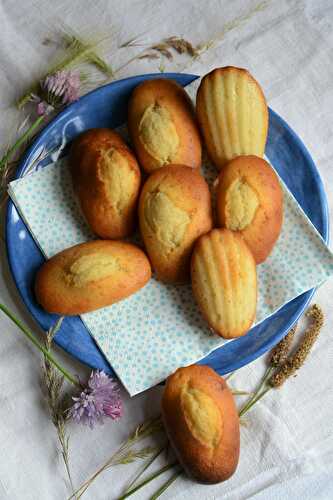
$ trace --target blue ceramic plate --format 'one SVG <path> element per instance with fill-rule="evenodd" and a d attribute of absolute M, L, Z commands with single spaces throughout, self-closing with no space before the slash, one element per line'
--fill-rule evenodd
<path fill-rule="evenodd" d="M 117 127 L 127 120 L 127 103 L 132 90 L 142 81 L 156 77 L 173 78 L 185 87 L 198 77 L 193 74 L 173 74 L 137 76 L 115 82 L 93 91 L 65 109 L 43 130 L 24 156 L 16 173 L 16 179 L 23 176 L 32 160 L 43 147 L 48 151 L 58 148 L 65 141 L 67 145 L 82 131 L 95 127 Z M 327 242 L 328 236 L 328 216 L 327 203 L 322 183 L 317 170 L 309 154 L 300 139 L 276 113 L 270 110 L 269 129 L 266 154 L 305 212 Z M 268 319 L 252 329 L 246 336 L 235 340 L 216 350 L 200 362 L 209 365 L 221 374 L 235 370 L 259 357 L 277 343 L 286 333 L 302 313 L 315 291 L 310 290 L 289 303 Z M 32 315 L 45 331 L 56 321 L 56 316 L 45 313 L 36 303 L 33 292 L 33 282 L 35 273 L 42 263 L 44 258 L 17 212 L 13 203 L 9 200 L 7 216 L 7 245 L 9 262 L 13 277 L 24 302 Z M 113 373 L 110 366 L 81 321 L 80 317 L 67 317 L 57 335 L 55 340 L 63 349 L 87 365 Z M 40 166 L 46 165 L 51 160 L 45 159 Z"/>

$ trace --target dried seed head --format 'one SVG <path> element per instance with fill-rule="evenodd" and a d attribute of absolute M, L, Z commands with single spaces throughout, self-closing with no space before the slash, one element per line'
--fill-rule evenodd
<path fill-rule="evenodd" d="M 184 54 L 185 53 L 191 56 L 192 57 L 196 55 L 197 53 L 196 49 L 190 42 L 183 38 L 176 37 L 175 35 L 164 40 L 165 44 L 169 47 L 174 49 L 175 50 L 180 54 Z"/>
<path fill-rule="evenodd" d="M 167 58 L 167 59 L 172 60 L 173 58 L 172 54 L 169 49 L 170 49 L 170 46 L 164 42 L 161 42 L 161 43 L 153 45 L 151 48 L 153 50 L 158 52 Z"/>
<path fill-rule="evenodd" d="M 269 383 L 272 387 L 278 388 L 303 365 L 314 344 L 318 337 L 321 327 L 323 326 L 324 318 L 323 312 L 319 306 L 315 304 L 309 308 L 305 315 L 311 319 L 312 323 L 305 332 L 303 339 L 294 355 L 290 356 L 282 365 L 278 371 L 270 378 Z"/>
<path fill-rule="evenodd" d="M 169 51 L 171 50 L 166 49 L 162 49 L 158 51 L 160 52 L 160 53 L 168 59 L 171 60 L 173 59 L 173 56 L 171 52 Z"/>
<path fill-rule="evenodd" d="M 295 324 L 288 333 L 275 347 L 271 352 L 271 356 L 270 365 L 274 367 L 280 367 L 284 363 L 287 358 L 297 327 L 297 324 Z"/>
<path fill-rule="evenodd" d="M 149 52 L 150 53 L 143 54 L 140 56 L 138 56 L 139 61 L 140 60 L 145 59 L 151 60 L 155 59 L 159 59 L 160 57 L 157 53 L 153 53 Z"/>
<path fill-rule="evenodd" d="M 169 48 L 168 44 L 165 43 L 165 42 L 161 42 L 157 44 L 156 44 L 151 47 L 152 50 L 160 51 L 167 50 Z"/>
<path fill-rule="evenodd" d="M 324 316 L 323 312 L 320 307 L 316 304 L 314 304 L 306 311 L 306 316 L 311 318 L 313 321 L 316 327 L 320 329 L 323 325 L 324 321 Z"/>

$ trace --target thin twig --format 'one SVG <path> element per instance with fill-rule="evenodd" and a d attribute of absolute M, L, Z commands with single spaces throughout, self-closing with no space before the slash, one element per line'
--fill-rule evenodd
<path fill-rule="evenodd" d="M 183 473 L 182 469 L 180 469 L 173 474 L 150 498 L 150 500 L 155 500 L 162 495 L 167 488 Z"/>
<path fill-rule="evenodd" d="M 246 413 L 249 408 L 253 406 L 253 402 L 262 389 L 266 383 L 266 382 L 270 377 L 274 369 L 273 367 L 269 366 L 266 370 L 266 371 L 257 390 L 253 393 L 252 397 L 245 403 L 239 412 L 239 416 L 241 417 L 242 416 Z"/>
<path fill-rule="evenodd" d="M 61 446 L 61 452 L 67 474 L 70 483 L 72 494 L 75 490 L 70 470 L 69 459 L 69 438 L 66 432 L 65 423 L 66 422 L 65 413 L 67 409 L 64 405 L 64 399 L 61 394 L 64 380 L 64 377 L 58 373 L 58 372 L 50 362 L 47 357 L 44 356 L 44 362 L 43 379 L 47 392 L 47 401 L 52 420 L 57 432 L 59 442 Z M 64 318 L 62 316 L 56 323 L 47 333 L 45 342 L 45 346 L 48 352 L 50 353 L 54 337 L 60 328 Z"/>
<path fill-rule="evenodd" d="M 133 449 L 132 446 L 147 437 L 163 430 L 163 425 L 160 417 L 156 417 L 156 418 L 149 420 L 138 426 L 130 436 L 108 460 L 87 480 L 76 490 L 75 494 L 80 498 L 98 476 L 112 466 L 133 462 L 137 458 L 145 458 L 150 455 L 156 453 L 156 447 L 148 447 L 138 450 Z M 69 498 L 72 499 L 73 495 Z"/>
<path fill-rule="evenodd" d="M 236 396 L 249 396 L 253 395 L 253 392 L 241 391 L 243 390 L 230 389 L 233 395 Z"/>
<path fill-rule="evenodd" d="M 44 355 L 63 375 L 69 382 L 78 387 L 81 388 L 81 385 L 77 379 L 73 376 L 64 368 L 60 365 L 50 352 L 48 352 L 46 348 L 40 343 L 37 340 L 30 330 L 26 327 L 23 324 L 6 306 L 0 303 L 0 309 L 14 322 L 26 337 L 40 350 Z"/>
<path fill-rule="evenodd" d="M 12 156 L 19 147 L 26 142 L 26 141 L 38 127 L 42 122 L 44 120 L 45 116 L 39 116 L 35 121 L 24 134 L 22 134 L 12 146 L 8 148 L 8 149 L 4 156 L 1 158 L 0 163 L 0 174 L 5 165 L 6 165 L 11 158 Z"/>
<path fill-rule="evenodd" d="M 166 448 L 166 444 L 163 444 L 157 451 L 138 472 L 133 479 L 129 484 L 124 492 L 124 494 L 128 492 L 134 485 L 142 475 Z"/>
<path fill-rule="evenodd" d="M 128 491 L 123 495 L 118 498 L 118 500 L 123 500 L 127 498 L 132 495 L 147 484 L 151 482 L 151 481 L 176 465 L 178 465 L 178 462 L 173 462 L 163 467 L 149 476 L 132 489 Z"/>

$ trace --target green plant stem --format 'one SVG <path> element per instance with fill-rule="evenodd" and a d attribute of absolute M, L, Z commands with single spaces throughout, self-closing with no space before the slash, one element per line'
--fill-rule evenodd
<path fill-rule="evenodd" d="M 134 478 L 130 483 L 126 489 L 124 493 L 125 494 L 129 491 L 142 475 L 158 457 L 166 448 L 166 444 L 163 444 L 157 451 L 147 462 L 139 471 Z"/>
<path fill-rule="evenodd" d="M 273 388 L 269 387 L 266 387 L 264 390 L 253 399 L 251 401 L 246 407 L 247 408 L 242 409 L 242 411 L 243 412 L 239 413 L 240 418 L 242 416 L 250 410 L 258 401 L 264 397 L 266 393 L 270 391 Z"/>
<path fill-rule="evenodd" d="M 180 469 L 173 474 L 150 498 L 150 500 L 155 500 L 162 495 L 167 488 L 183 473 L 182 469 Z"/>
<path fill-rule="evenodd" d="M 83 44 L 83 43 L 78 41 L 76 42 L 81 44 L 78 50 L 74 55 L 70 55 L 61 62 L 56 65 L 52 69 L 48 74 L 55 73 L 62 70 L 69 68 L 85 59 L 89 59 L 92 54 L 93 50 L 91 46 Z M 96 58 L 94 61 L 96 65 Z"/>
<path fill-rule="evenodd" d="M 253 392 L 241 391 L 243 390 L 230 389 L 233 395 L 236 396 L 252 396 L 253 394 Z"/>
<path fill-rule="evenodd" d="M 18 318 L 16 318 L 14 314 L 4 305 L 0 303 L 0 308 L 18 327 L 24 334 L 43 354 L 56 368 L 60 371 L 67 381 L 76 386 L 81 388 L 81 385 L 75 377 L 70 374 L 67 370 L 60 365 L 49 351 L 40 343 L 37 340 L 30 330 L 24 326 Z"/>
<path fill-rule="evenodd" d="M 99 70 L 112 77 L 113 69 L 94 51 L 99 42 L 91 44 L 87 43 L 83 41 L 75 35 L 67 34 L 65 33 L 63 38 L 67 45 L 67 50 L 75 50 L 76 52 L 85 51 L 83 57 L 86 57 L 88 62 L 95 65 Z M 91 49 L 87 51 L 86 49 Z"/>
<path fill-rule="evenodd" d="M 43 120 L 44 120 L 44 116 L 39 116 L 35 121 L 24 134 L 20 136 L 17 140 L 7 151 L 0 161 L 0 173 L 4 166 L 11 158 L 13 154 L 32 134 L 38 127 Z"/>
<path fill-rule="evenodd" d="M 269 366 L 266 370 L 266 371 L 257 390 L 253 393 L 253 395 L 244 405 L 241 409 L 240 408 L 239 415 L 240 417 L 245 414 L 245 413 L 248 409 L 248 407 L 252 407 L 254 403 L 252 401 L 256 400 L 257 396 L 261 391 L 267 381 L 271 375 L 274 369 L 273 367 Z"/>
<path fill-rule="evenodd" d="M 123 500 L 127 498 L 143 487 L 154 479 L 173 467 L 178 464 L 178 462 L 174 462 L 172 463 L 167 465 L 163 467 L 149 476 L 143 481 L 138 484 L 135 487 L 128 491 L 123 495 L 118 498 L 118 500 Z"/>

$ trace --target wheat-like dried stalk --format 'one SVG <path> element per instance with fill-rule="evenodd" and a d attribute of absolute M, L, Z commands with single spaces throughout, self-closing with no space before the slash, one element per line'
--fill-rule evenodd
<path fill-rule="evenodd" d="M 306 316 L 311 320 L 311 324 L 305 332 L 302 340 L 296 352 L 287 359 L 285 361 L 280 367 L 278 371 L 270 378 L 269 383 L 274 388 L 280 387 L 287 379 L 296 373 L 302 366 L 306 360 L 314 344 L 318 338 L 319 334 L 324 322 L 324 316 L 322 310 L 318 305 L 315 304 L 310 307 L 306 313 Z"/>
<path fill-rule="evenodd" d="M 302 366 L 307 358 L 314 344 L 318 337 L 324 321 L 324 316 L 322 310 L 318 305 L 314 304 L 307 310 L 306 315 L 311 320 L 311 324 L 305 332 L 299 346 L 294 354 L 289 354 L 292 342 L 296 331 L 297 325 L 292 328 L 285 338 L 281 340 L 277 346 L 273 349 L 270 359 L 270 365 L 267 369 L 258 388 L 250 399 L 245 404 L 239 412 L 240 418 L 248 411 L 273 388 L 278 388 Z"/>
<path fill-rule="evenodd" d="M 65 428 L 66 420 L 65 415 L 67 408 L 62 393 L 64 379 L 46 357 L 44 357 L 43 376 L 43 380 L 47 393 L 47 401 L 52 421 L 56 429 L 61 448 L 61 452 L 70 484 L 72 492 L 74 492 L 74 487 L 71 475 L 69 460 L 69 437 Z M 55 326 L 48 331 L 46 337 L 45 346 L 49 353 L 51 350 L 53 339 L 60 327 L 64 318 L 62 316 L 57 322 Z"/>
<path fill-rule="evenodd" d="M 288 333 L 276 346 L 271 353 L 270 365 L 273 367 L 280 367 L 286 360 L 290 350 L 296 331 L 297 327 L 297 322 L 291 329 Z"/>
<path fill-rule="evenodd" d="M 138 449 L 132 447 L 134 445 L 148 437 L 163 430 L 163 425 L 160 417 L 151 419 L 141 424 L 131 433 L 127 439 L 113 455 L 88 479 L 80 487 L 70 498 L 71 500 L 76 494 L 79 499 L 99 475 L 110 468 L 116 465 L 131 463 L 137 459 L 143 459 L 156 453 L 159 448 L 149 446 Z"/>

